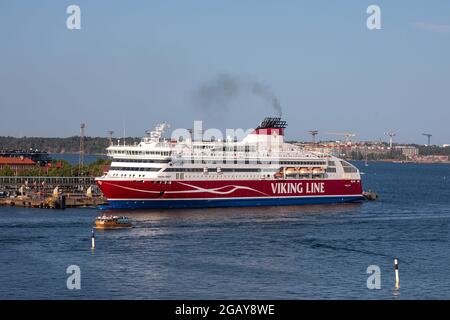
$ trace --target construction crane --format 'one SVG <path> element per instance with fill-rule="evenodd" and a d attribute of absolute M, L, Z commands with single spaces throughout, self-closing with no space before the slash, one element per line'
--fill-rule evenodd
<path fill-rule="evenodd" d="M 81 122 L 80 127 L 80 141 L 79 160 L 79 173 L 80 177 L 82 175 L 82 171 L 84 164 L 84 152 L 85 154 L 84 145 L 85 128 L 85 124 Z"/>
<path fill-rule="evenodd" d="M 314 145 L 316 142 L 316 135 L 318 134 L 318 130 L 310 130 L 309 133 L 311 134 Z"/>
<path fill-rule="evenodd" d="M 426 133 L 421 134 L 425 136 L 426 136 L 428 140 L 428 142 L 427 146 L 430 146 L 431 144 L 431 140 L 432 134 Z"/>
<path fill-rule="evenodd" d="M 396 133 L 390 132 L 385 132 L 384 135 L 389 136 L 389 145 L 390 149 L 392 149 L 393 137 L 397 136 L 396 135 Z"/>
<path fill-rule="evenodd" d="M 356 134 L 355 133 L 351 133 L 347 132 L 343 133 L 327 132 L 326 134 L 332 135 L 343 136 L 345 139 L 345 143 L 348 144 L 346 145 L 351 144 L 351 138 L 356 136 Z"/>

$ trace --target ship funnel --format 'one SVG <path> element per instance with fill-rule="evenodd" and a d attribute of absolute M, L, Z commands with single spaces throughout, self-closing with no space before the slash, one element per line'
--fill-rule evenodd
<path fill-rule="evenodd" d="M 274 144 L 272 143 L 278 144 L 283 142 L 284 130 L 287 126 L 287 122 L 281 119 L 281 117 L 266 117 L 255 130 L 244 139 L 245 142 L 256 142 L 270 144 Z"/>
<path fill-rule="evenodd" d="M 287 124 L 287 122 L 283 120 L 281 120 L 281 117 L 266 117 L 260 124 L 257 128 L 258 129 L 266 129 L 273 128 L 282 129 L 286 128 Z"/>

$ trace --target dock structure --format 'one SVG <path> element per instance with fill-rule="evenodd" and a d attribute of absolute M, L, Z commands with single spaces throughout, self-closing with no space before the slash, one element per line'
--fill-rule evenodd
<path fill-rule="evenodd" d="M 6 176 L 4 177 L 0 177 L 0 191 L 3 191 L 19 195 L 23 195 L 23 192 L 35 194 L 34 193 L 50 194 L 56 187 L 57 189 L 64 193 L 82 193 L 91 188 L 94 195 L 100 195 L 101 193 L 95 182 L 95 177 L 54 177 L 38 176 L 34 177 L 18 176 Z"/>
<path fill-rule="evenodd" d="M 17 190 L 23 186 L 31 189 L 48 190 L 53 189 L 57 187 L 63 190 L 71 191 L 76 190 L 83 190 L 88 188 L 91 186 L 96 186 L 95 177 L 66 177 L 44 176 L 0 176 L 0 190 Z"/>
<path fill-rule="evenodd" d="M 107 204 L 106 198 L 100 197 L 90 197 L 79 195 L 62 194 L 57 197 L 49 196 L 51 197 L 46 197 L 41 195 L 27 196 L 20 196 L 12 198 L 0 198 L 0 206 L 19 207 L 38 208 L 59 209 L 63 209 L 71 207 L 94 207 Z"/>
<path fill-rule="evenodd" d="M 2 176 L 0 179 L 0 192 L 7 196 L 0 197 L 0 206 L 8 206 L 63 209 L 67 207 L 72 207 L 95 206 L 107 204 L 106 200 L 96 185 L 95 181 L 95 177 L 71 177 L 27 176 Z"/>

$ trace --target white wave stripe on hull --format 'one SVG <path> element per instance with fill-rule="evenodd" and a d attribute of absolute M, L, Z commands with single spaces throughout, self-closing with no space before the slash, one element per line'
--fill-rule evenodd
<path fill-rule="evenodd" d="M 195 189 L 193 190 L 167 191 L 164 193 L 170 194 L 193 193 L 206 193 L 219 194 L 223 195 L 230 194 L 239 189 L 250 190 L 261 194 L 267 197 L 267 194 L 255 189 L 246 186 L 230 185 L 223 186 L 218 188 L 208 189 L 203 188 L 185 183 L 178 182 L 181 184 Z M 145 193 L 159 194 L 161 191 L 144 190 L 135 188 L 127 187 L 113 183 L 107 182 L 109 185 L 128 190 L 133 191 Z M 218 191 L 229 187 L 233 187 L 233 189 L 226 191 Z"/>
<path fill-rule="evenodd" d="M 189 200 L 187 201 L 206 200 L 214 201 L 217 200 L 235 200 L 256 199 L 254 200 L 261 199 L 261 200 L 268 199 L 294 199 L 299 198 L 297 199 L 308 198 L 347 198 L 356 197 L 363 198 L 362 194 L 353 194 L 349 195 L 316 195 L 286 196 L 279 197 L 279 196 L 255 197 L 235 197 L 231 198 L 227 197 L 207 198 L 181 198 L 177 199 L 171 198 L 151 198 L 147 199 L 137 198 L 108 198 L 108 200 L 129 201 L 134 201 L 138 202 L 147 201 L 182 201 Z"/>
<path fill-rule="evenodd" d="M 259 193 L 263 195 L 268 196 L 267 194 L 258 190 L 245 186 L 231 185 L 227 185 L 219 188 L 211 189 L 206 189 L 196 186 L 191 185 L 186 183 L 179 182 L 179 184 L 180 184 L 191 187 L 197 189 L 189 192 L 204 192 L 216 194 L 229 194 L 234 192 L 235 191 L 240 189 L 249 190 Z M 228 187 L 232 187 L 234 188 L 228 191 L 217 191 L 221 189 L 227 188 Z M 174 192 L 172 193 L 176 193 L 178 192 Z"/>

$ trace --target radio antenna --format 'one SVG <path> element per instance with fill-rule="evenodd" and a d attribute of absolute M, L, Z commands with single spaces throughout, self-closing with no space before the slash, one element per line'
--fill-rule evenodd
<path fill-rule="evenodd" d="M 125 141 L 126 133 L 126 129 L 125 120 L 123 120 L 123 140 L 124 146 L 126 145 Z"/>

